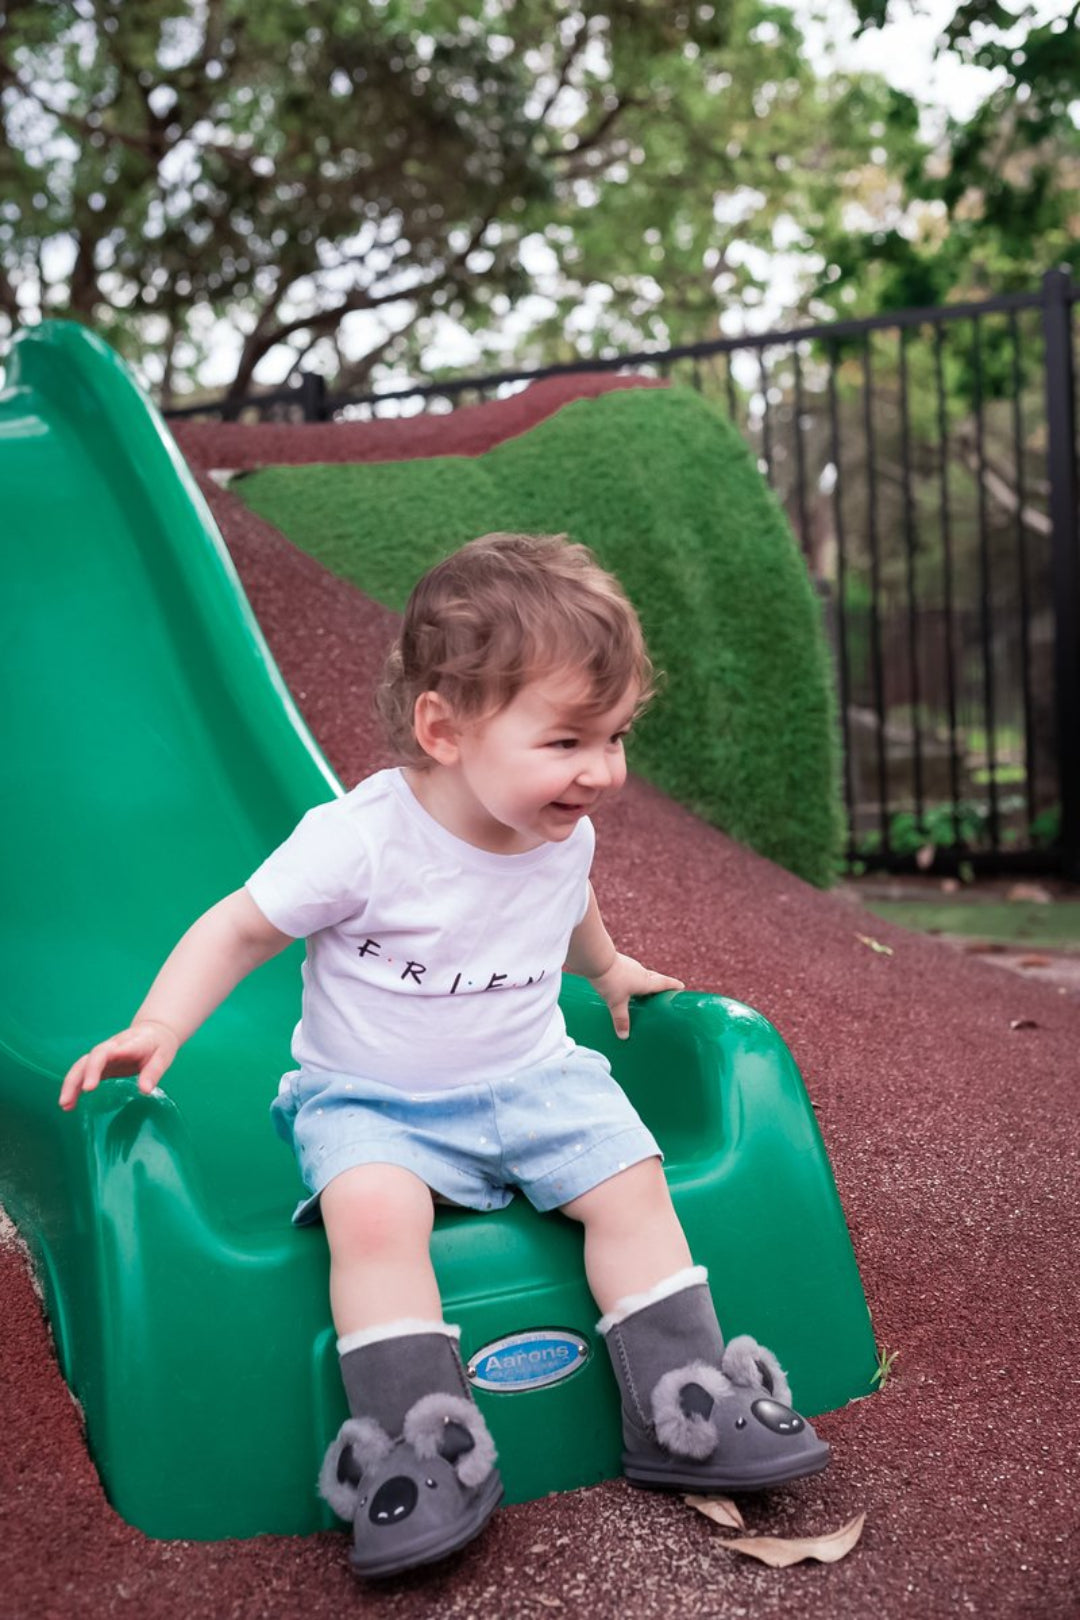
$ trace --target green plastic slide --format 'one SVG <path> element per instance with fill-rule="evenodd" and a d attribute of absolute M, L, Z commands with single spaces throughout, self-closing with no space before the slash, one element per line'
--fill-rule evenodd
<path fill-rule="evenodd" d="M 19 334 L 0 398 L 4 757 L 0 915 L 0 1198 L 36 1258 L 62 1369 L 85 1414 L 88 1443 L 110 1499 L 123 1517 L 152 1535 L 202 1539 L 312 1530 L 332 1522 L 313 1484 L 323 1450 L 344 1415 L 327 1300 L 327 1259 L 321 1230 L 290 1227 L 297 1172 L 267 1119 L 298 1008 L 299 946 L 252 976 L 187 1045 L 167 1079 L 168 1094 L 142 1098 L 131 1081 L 107 1084 L 67 1116 L 56 1105 L 60 1078 L 80 1051 L 128 1020 L 165 952 L 200 910 L 241 882 L 310 805 L 341 790 L 298 716 L 266 648 L 205 504 L 161 422 L 115 356 L 87 330 L 57 322 Z M 568 981 L 565 1003 L 576 1036 L 604 1048 L 664 1146 L 673 1193 L 698 1259 L 709 1267 L 726 1333 L 751 1331 L 779 1353 L 802 1408 L 812 1415 L 869 1392 L 876 1359 L 868 1314 L 829 1165 L 795 1065 L 774 1030 L 755 1012 L 723 998 L 685 993 L 640 1005 L 631 1042 L 614 1052 L 605 1011 L 584 985 Z M 449 1319 L 461 1322 L 465 1355 L 522 1333 L 511 1354 L 524 1369 L 568 1353 L 560 1332 L 580 1339 L 585 1360 L 556 1381 L 479 1391 L 513 1501 L 596 1481 L 619 1471 L 618 1403 L 582 1275 L 580 1233 L 560 1216 L 539 1217 L 520 1199 L 498 1216 L 439 1213 L 434 1252 Z"/>

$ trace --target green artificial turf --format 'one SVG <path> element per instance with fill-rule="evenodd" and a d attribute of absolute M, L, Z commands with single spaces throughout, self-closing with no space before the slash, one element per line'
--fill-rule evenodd
<path fill-rule="evenodd" d="M 812 882 L 825 887 L 837 876 L 841 835 L 834 695 L 818 603 L 785 519 L 737 432 L 692 390 L 623 390 L 570 404 L 526 433 L 476 457 L 265 469 L 232 485 L 247 505 L 329 569 L 396 610 L 423 569 L 471 538 L 500 529 L 564 534 L 586 543 L 617 576 L 638 608 L 655 662 L 667 677 L 663 693 L 639 724 L 631 746 L 631 767 L 731 835 Z"/>

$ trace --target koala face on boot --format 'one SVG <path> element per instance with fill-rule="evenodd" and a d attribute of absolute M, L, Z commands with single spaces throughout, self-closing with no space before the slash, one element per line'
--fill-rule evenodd
<path fill-rule="evenodd" d="M 502 1490 L 495 1468 L 495 1446 L 476 1406 L 466 1398 L 434 1393 L 418 1400 L 406 1415 L 401 1437 L 393 1438 L 372 1418 L 346 1420 L 326 1454 L 320 1475 L 320 1492 L 339 1516 L 353 1522 L 352 1566 L 360 1575 L 385 1576 L 448 1555 L 473 1537 L 500 1499 Z"/>
<path fill-rule="evenodd" d="M 759 1489 L 822 1467 L 828 1452 L 804 1418 L 792 1408 L 789 1384 L 774 1354 L 745 1335 L 727 1345 L 719 1368 L 698 1361 L 670 1370 L 659 1379 L 650 1396 L 655 1440 L 671 1457 L 702 1465 L 702 1484 L 713 1484 L 715 1477 L 731 1488 Z"/>

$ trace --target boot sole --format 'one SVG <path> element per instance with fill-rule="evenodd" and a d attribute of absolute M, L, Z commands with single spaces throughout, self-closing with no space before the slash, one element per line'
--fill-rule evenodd
<path fill-rule="evenodd" d="M 383 1558 L 360 1559 L 350 1553 L 350 1565 L 356 1576 L 368 1579 L 382 1579 L 441 1560 L 460 1550 L 480 1533 L 502 1500 L 504 1493 L 502 1481 L 494 1474 L 485 1485 L 469 1513 L 451 1525 Z"/>
<path fill-rule="evenodd" d="M 777 1462 L 753 1471 L 737 1471 L 681 1465 L 674 1461 L 670 1464 L 637 1458 L 624 1453 L 623 1460 L 624 1475 L 629 1482 L 640 1487 L 698 1492 L 707 1491 L 727 1491 L 750 1492 L 765 1490 L 807 1477 L 824 1470 L 828 1463 L 830 1454 L 828 1446 L 823 1446 L 820 1452 L 809 1453 L 805 1457 L 784 1463 Z"/>

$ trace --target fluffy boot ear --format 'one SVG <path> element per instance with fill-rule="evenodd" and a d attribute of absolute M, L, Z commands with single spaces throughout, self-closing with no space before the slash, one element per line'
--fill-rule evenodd
<path fill-rule="evenodd" d="M 658 1442 L 675 1455 L 700 1460 L 712 1454 L 718 1442 L 718 1432 L 713 1415 L 716 1404 L 730 1394 L 731 1384 L 721 1371 L 703 1362 L 693 1362 L 664 1374 L 654 1387 L 651 1399 L 654 1426 Z"/>
<path fill-rule="evenodd" d="M 785 1405 L 792 1405 L 791 1393 L 787 1378 L 775 1355 L 748 1335 L 741 1335 L 731 1340 L 724 1351 L 721 1368 L 734 1385 L 748 1389 L 760 1388 L 769 1397 Z"/>
<path fill-rule="evenodd" d="M 383 1429 L 370 1418 L 346 1420 L 326 1452 L 319 1476 L 319 1492 L 339 1517 L 346 1520 L 353 1519 L 364 1476 L 392 1450 L 392 1442 Z"/>
<path fill-rule="evenodd" d="M 439 1456 L 451 1464 L 462 1484 L 469 1487 L 478 1486 L 491 1472 L 497 1459 L 494 1442 L 476 1405 L 465 1397 L 436 1393 L 423 1397 L 411 1407 L 404 1420 L 404 1437 L 419 1457 L 426 1459 Z"/>

